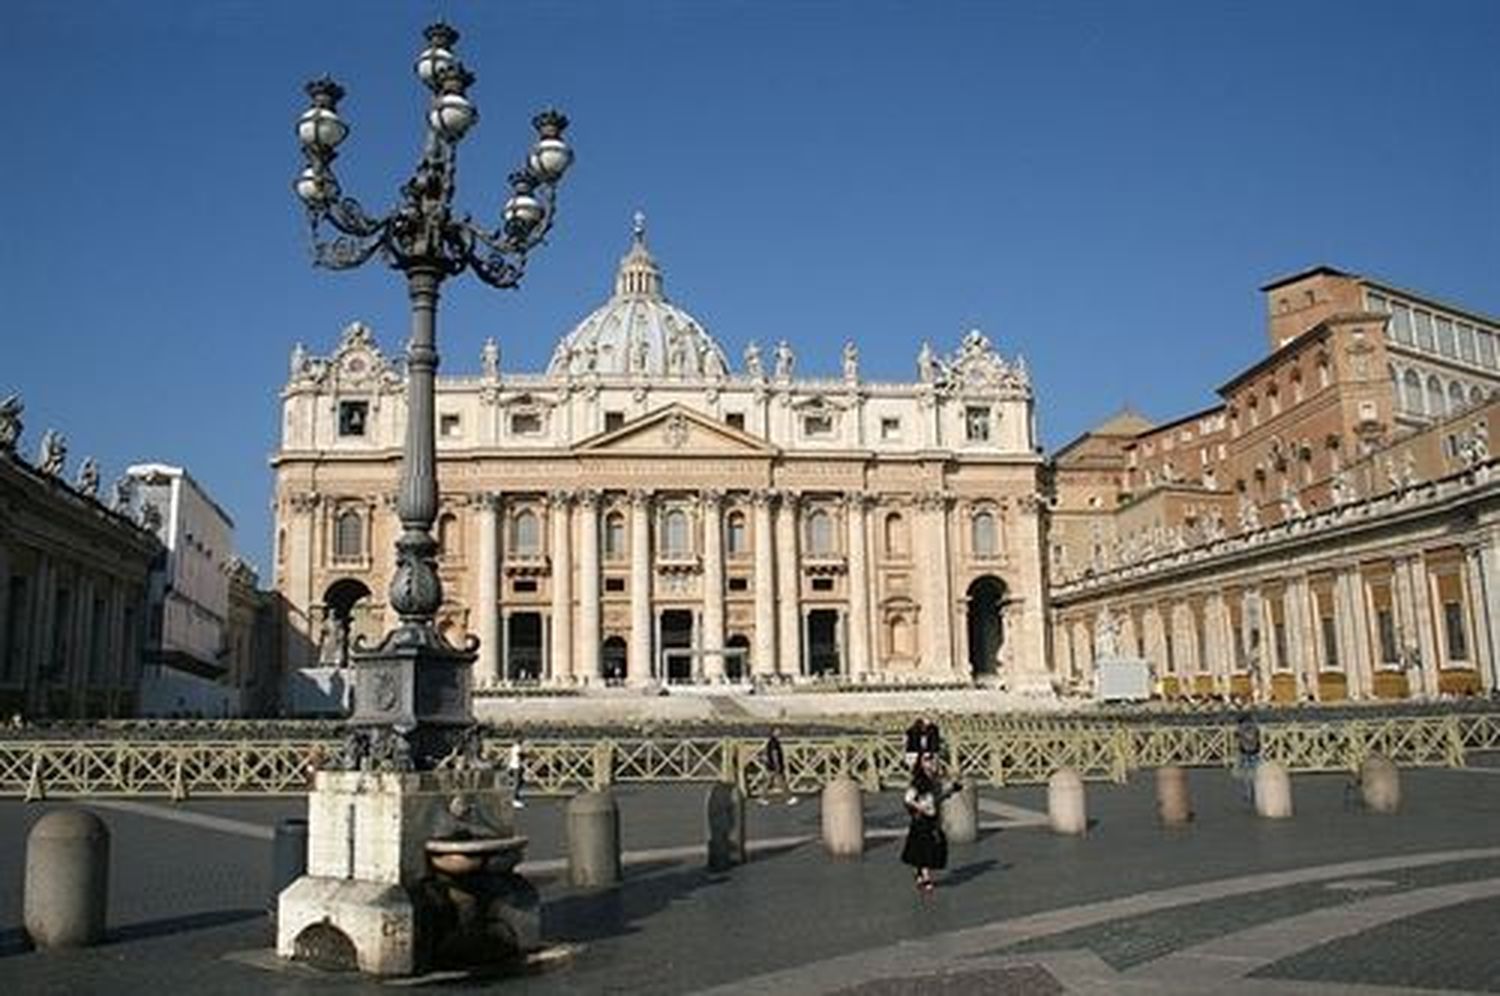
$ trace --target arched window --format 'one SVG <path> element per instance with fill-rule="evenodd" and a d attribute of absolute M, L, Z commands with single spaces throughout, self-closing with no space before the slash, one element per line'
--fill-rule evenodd
<path fill-rule="evenodd" d="M 334 554 L 336 560 L 356 560 L 362 558 L 364 543 L 364 533 L 362 517 L 355 510 L 345 510 L 338 514 L 335 527 Z"/>
<path fill-rule="evenodd" d="M 606 516 L 604 534 L 604 554 L 606 560 L 615 561 L 624 559 L 626 555 L 625 524 L 624 516 L 618 512 L 611 512 Z"/>
<path fill-rule="evenodd" d="M 1251 428 L 1257 427 L 1260 423 L 1260 416 L 1257 397 L 1251 396 L 1247 403 L 1247 407 Z"/>
<path fill-rule="evenodd" d="M 1471 385 L 1469 391 L 1469 403 L 1475 407 L 1483 402 L 1484 396 L 1482 389 L 1477 385 Z"/>
<path fill-rule="evenodd" d="M 825 510 L 817 509 L 809 514 L 806 527 L 809 552 L 815 555 L 827 555 L 834 552 L 833 531 L 833 519 Z"/>
<path fill-rule="evenodd" d="M 1448 412 L 1455 413 L 1466 407 L 1466 395 L 1462 384 L 1456 381 L 1451 381 L 1448 389 L 1449 401 Z"/>
<path fill-rule="evenodd" d="M 662 523 L 662 550 L 666 556 L 685 556 L 691 552 L 687 515 L 683 510 L 673 508 L 665 513 Z"/>
<path fill-rule="evenodd" d="M 1436 417 L 1442 417 L 1446 412 L 1445 397 L 1442 385 L 1438 377 L 1430 374 L 1427 381 L 1427 414 Z"/>
<path fill-rule="evenodd" d="M 884 543 L 886 554 L 891 557 L 905 557 L 908 552 L 906 525 L 902 516 L 898 513 L 892 512 L 884 520 Z"/>
<path fill-rule="evenodd" d="M 1303 399 L 1303 383 L 1300 369 L 1294 369 L 1291 374 L 1291 388 L 1293 404 L 1300 404 Z"/>
<path fill-rule="evenodd" d="M 983 511 L 974 515 L 971 524 L 971 540 L 973 552 L 976 557 L 990 557 L 998 554 L 998 541 L 994 514 L 987 511 Z"/>
<path fill-rule="evenodd" d="M 1408 369 L 1402 376 L 1404 408 L 1408 413 L 1421 414 L 1425 411 L 1422 382 L 1420 376 L 1413 370 Z"/>
<path fill-rule="evenodd" d="M 522 510 L 513 518 L 512 535 L 512 542 L 515 553 L 522 555 L 535 555 L 541 552 L 540 532 L 539 521 L 535 513 L 529 510 Z"/>
<path fill-rule="evenodd" d="M 1318 374 L 1319 388 L 1325 388 L 1329 386 L 1331 382 L 1331 370 L 1329 358 L 1326 356 L 1319 356 L 1317 363 L 1317 370 Z"/>
<path fill-rule="evenodd" d="M 1281 409 L 1279 392 L 1274 384 L 1268 389 L 1267 398 L 1270 417 L 1274 417 L 1280 414 Z"/>
<path fill-rule="evenodd" d="M 456 529 L 456 518 L 452 513 L 441 515 L 436 524 L 436 537 L 438 545 L 438 557 L 443 558 L 452 558 L 460 552 L 455 546 L 457 540 Z"/>
<path fill-rule="evenodd" d="M 726 524 L 726 543 L 728 556 L 737 556 L 746 554 L 749 549 L 746 517 L 742 512 L 734 511 L 728 516 Z"/>

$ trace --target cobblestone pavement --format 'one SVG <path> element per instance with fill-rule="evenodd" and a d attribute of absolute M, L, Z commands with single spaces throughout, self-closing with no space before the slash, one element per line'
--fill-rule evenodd
<path fill-rule="evenodd" d="M 1295 781 L 1296 815 L 1291 821 L 1262 821 L 1245 809 L 1225 772 L 1190 773 L 1197 819 L 1183 831 L 1158 828 L 1149 772 L 1125 786 L 1089 785 L 1090 833 L 1081 839 L 1054 836 L 1036 818 L 1046 804 L 1042 789 L 985 790 L 979 842 L 954 848 L 946 878 L 932 898 L 919 897 L 897 858 L 903 820 L 897 795 L 869 799 L 867 853 L 861 861 L 830 861 L 817 846 L 818 800 L 749 808 L 752 861 L 724 875 L 702 868 L 703 788 L 627 788 L 619 791 L 628 872 L 623 887 L 599 893 L 575 892 L 561 880 L 562 808 L 557 801 L 535 800 L 517 818 L 532 841 L 528 865 L 544 896 L 544 935 L 570 953 L 545 972 L 490 980 L 423 979 L 433 992 L 493 990 L 533 994 L 634 993 L 880 996 L 987 993 L 1388 993 L 1427 989 L 1500 993 L 1494 926 L 1500 910 L 1500 769 L 1405 771 L 1403 811 L 1386 817 L 1350 806 L 1342 776 L 1302 776 Z M 279 817 L 301 813 L 299 800 L 104 803 L 98 809 L 113 831 L 109 944 L 58 957 L 20 951 L 22 856 L 26 830 L 48 806 L 0 801 L 0 985 L 18 993 L 346 993 L 388 991 L 388 985 L 291 966 L 267 968 L 270 829 Z"/>

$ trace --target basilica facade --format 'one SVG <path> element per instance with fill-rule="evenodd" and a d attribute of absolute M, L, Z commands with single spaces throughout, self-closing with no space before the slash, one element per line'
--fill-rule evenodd
<path fill-rule="evenodd" d="M 840 370 L 824 377 L 803 374 L 790 343 L 748 344 L 737 364 L 697 319 L 669 301 L 639 218 L 609 299 L 561 337 L 544 372 L 504 370 L 498 343 L 486 342 L 476 372 L 440 376 L 436 396 L 440 512 L 436 526 L 445 599 L 438 622 L 455 643 L 467 632 L 480 637 L 477 686 L 689 683 L 985 684 L 1023 690 L 1048 688 L 1041 518 L 1045 514 L 1031 383 L 1023 361 L 1003 359 L 984 334 L 972 330 L 942 353 L 922 343 L 911 383 L 880 383 L 863 377 L 856 343 L 845 343 Z M 275 584 L 289 608 L 287 667 L 340 666 L 356 635 L 376 636 L 394 623 L 385 603 L 398 525 L 394 508 L 406 413 L 403 371 L 362 324 L 353 324 L 327 356 L 296 347 L 282 398 L 282 440 L 275 457 Z"/>

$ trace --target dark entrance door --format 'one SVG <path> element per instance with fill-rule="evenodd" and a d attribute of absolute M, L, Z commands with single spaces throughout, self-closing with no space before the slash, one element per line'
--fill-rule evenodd
<path fill-rule="evenodd" d="M 1005 585 L 992 575 L 976 579 L 968 588 L 967 625 L 969 660 L 972 674 L 977 677 L 997 674 L 999 668 L 999 657 L 1004 641 L 1002 610 L 1005 594 Z"/>
<path fill-rule="evenodd" d="M 616 635 L 608 637 L 602 644 L 602 675 L 606 681 L 612 683 L 625 681 L 627 671 L 627 645 L 624 638 Z"/>
<path fill-rule="evenodd" d="M 693 657 L 689 654 L 669 652 L 691 649 L 693 644 L 693 613 L 688 610 L 663 610 L 661 617 L 661 645 L 665 662 L 666 678 L 668 682 L 687 682 L 693 679 Z"/>
<path fill-rule="evenodd" d="M 540 681 L 542 665 L 542 618 L 540 613 L 525 612 L 512 614 L 508 619 L 506 677 L 512 681 Z"/>
<path fill-rule="evenodd" d="M 747 679 L 749 672 L 749 658 L 750 646 L 749 639 L 743 634 L 732 634 L 725 642 L 724 674 L 727 680 L 737 682 Z"/>
<path fill-rule="evenodd" d="M 841 654 L 838 636 L 839 615 L 836 610 L 817 609 L 809 611 L 807 619 L 809 673 L 813 676 L 837 676 L 841 670 Z"/>

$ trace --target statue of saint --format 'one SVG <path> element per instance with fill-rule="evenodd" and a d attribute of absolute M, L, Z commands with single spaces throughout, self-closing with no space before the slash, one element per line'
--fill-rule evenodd
<path fill-rule="evenodd" d="M 746 347 L 744 353 L 744 362 L 747 375 L 756 380 L 764 380 L 764 372 L 762 364 L 761 353 L 759 346 L 755 341 L 751 341 Z"/>
<path fill-rule="evenodd" d="M 924 384 L 934 383 L 936 376 L 936 362 L 930 342 L 924 340 L 921 345 L 917 360 L 919 379 Z"/>
<path fill-rule="evenodd" d="M 21 416 L 25 408 L 18 395 L 13 394 L 0 401 L 0 452 L 14 452 L 24 427 Z"/>
<path fill-rule="evenodd" d="M 86 457 L 80 465 L 75 482 L 75 489 L 86 496 L 92 498 L 96 498 L 98 494 L 99 482 L 99 473 L 97 464 L 93 457 Z"/>
<path fill-rule="evenodd" d="M 481 352 L 482 373 L 487 380 L 495 380 L 499 378 L 500 360 L 500 349 L 495 338 L 490 337 L 485 340 Z"/>
<path fill-rule="evenodd" d="M 294 380 L 299 379 L 306 374 L 308 366 L 308 354 L 302 342 L 296 342 L 290 355 L 290 377 Z"/>
<path fill-rule="evenodd" d="M 853 340 L 845 341 L 842 353 L 842 366 L 844 380 L 849 383 L 854 383 L 858 381 L 859 375 L 858 369 L 859 353 L 857 347 Z"/>
<path fill-rule="evenodd" d="M 775 352 L 775 376 L 778 381 L 790 381 L 793 374 L 795 358 L 792 350 L 787 340 L 783 339 L 778 342 Z"/>
<path fill-rule="evenodd" d="M 41 472 L 50 476 L 59 477 L 63 474 L 67 450 L 67 444 L 64 436 L 55 430 L 48 429 L 44 434 L 40 444 L 38 458 L 38 467 Z"/>

